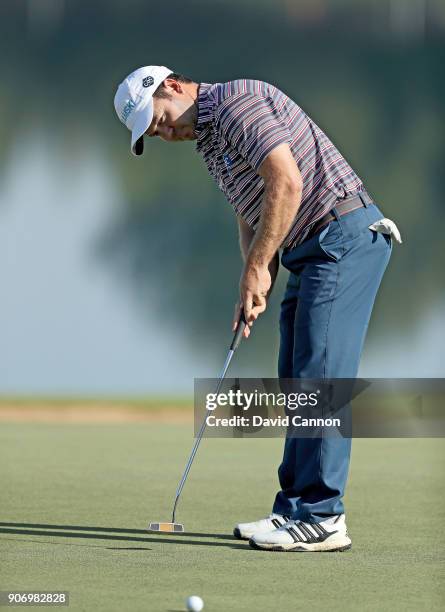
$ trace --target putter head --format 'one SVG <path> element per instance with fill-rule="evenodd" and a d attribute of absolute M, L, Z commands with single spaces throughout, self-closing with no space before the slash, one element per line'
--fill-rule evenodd
<path fill-rule="evenodd" d="M 169 533 L 175 533 L 184 532 L 184 526 L 178 523 L 160 522 L 157 523 L 150 523 L 148 529 L 149 531 Z"/>

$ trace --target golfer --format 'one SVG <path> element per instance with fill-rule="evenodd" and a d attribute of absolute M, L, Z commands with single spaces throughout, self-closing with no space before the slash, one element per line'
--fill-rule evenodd
<path fill-rule="evenodd" d="M 131 132 L 131 152 L 141 156 L 150 138 L 158 137 L 168 142 L 195 140 L 197 151 L 237 215 L 243 266 L 234 320 L 235 330 L 242 306 L 248 324 L 244 333 L 248 336 L 253 323 L 266 308 L 278 271 L 280 250 L 282 264 L 290 273 L 281 308 L 280 327 L 279 378 L 355 378 L 374 301 L 391 253 L 392 237 L 401 241 L 395 223 L 385 218 L 368 193 L 359 177 L 325 134 L 296 103 L 276 87 L 264 81 L 242 79 L 221 83 L 197 83 L 163 66 L 145 66 L 131 73 L 118 87 L 114 102 L 118 117 Z M 352 544 L 346 528 L 343 501 L 350 457 L 350 438 L 286 438 L 283 459 L 278 471 L 280 486 L 270 515 L 258 521 L 238 524 L 233 532 L 238 538 L 249 539 L 254 548 L 289 551 L 295 550 L 322 551 L 345 550 Z"/>

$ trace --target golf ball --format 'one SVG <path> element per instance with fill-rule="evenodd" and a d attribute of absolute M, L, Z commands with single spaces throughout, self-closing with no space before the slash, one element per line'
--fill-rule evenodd
<path fill-rule="evenodd" d="M 202 609 L 203 611 L 204 603 L 201 597 L 194 595 L 189 597 L 188 597 L 186 601 L 187 610 L 193 612 L 200 612 Z"/>

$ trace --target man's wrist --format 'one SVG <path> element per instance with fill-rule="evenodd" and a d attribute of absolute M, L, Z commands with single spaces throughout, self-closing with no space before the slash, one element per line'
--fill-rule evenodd
<path fill-rule="evenodd" d="M 245 262 L 245 269 L 251 270 L 254 271 L 258 270 L 259 271 L 268 269 L 269 265 L 264 258 L 259 259 L 254 257 L 251 257 L 250 254 L 249 254 Z"/>
<path fill-rule="evenodd" d="M 255 269 L 267 269 L 270 263 L 273 258 L 275 253 L 269 255 L 263 248 L 259 248 L 255 241 L 251 246 L 245 262 L 246 266 Z"/>

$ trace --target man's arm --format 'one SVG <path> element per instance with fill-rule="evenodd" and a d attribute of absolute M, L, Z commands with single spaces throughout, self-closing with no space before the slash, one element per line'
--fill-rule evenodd
<path fill-rule="evenodd" d="M 265 187 L 262 205 L 262 210 L 259 224 L 250 242 L 240 283 L 240 299 L 244 309 L 246 319 L 251 326 L 260 313 L 264 312 L 266 305 L 266 299 L 271 288 L 272 282 L 269 265 L 276 255 L 293 222 L 301 202 L 302 186 L 302 180 L 300 172 L 288 144 L 282 143 L 270 152 L 259 168 L 258 173 L 264 180 Z"/>
<path fill-rule="evenodd" d="M 250 247 L 253 239 L 255 235 L 255 231 L 253 229 L 241 216 L 237 216 L 239 233 L 239 239 L 240 249 L 243 261 L 245 263 L 247 259 Z"/>
<path fill-rule="evenodd" d="M 248 257 L 250 247 L 256 232 L 247 223 L 241 216 L 238 216 L 239 239 L 240 249 L 243 261 L 245 263 Z M 271 278 L 271 285 L 266 298 L 267 300 L 272 290 L 275 280 L 276 279 L 279 267 L 279 253 L 277 251 L 269 264 L 268 268 Z M 232 329 L 235 331 L 239 320 L 240 312 L 240 301 L 235 306 L 235 311 Z M 250 329 L 247 325 L 244 332 L 244 337 L 248 337 L 250 333 Z"/>

